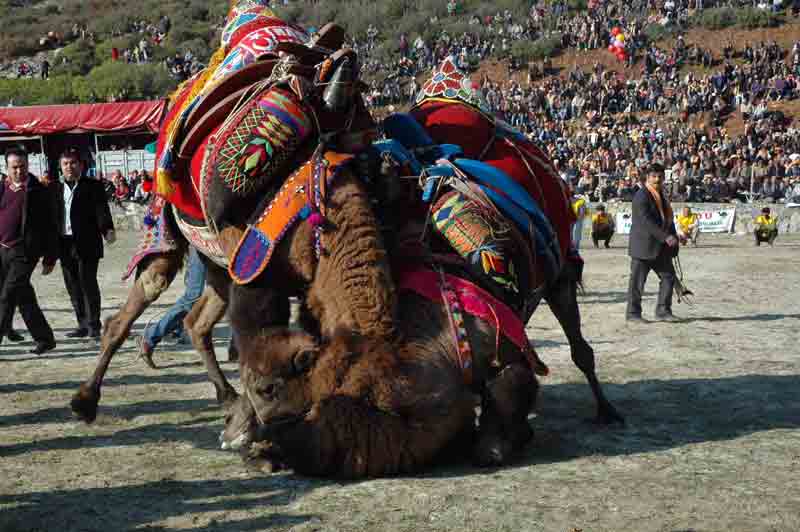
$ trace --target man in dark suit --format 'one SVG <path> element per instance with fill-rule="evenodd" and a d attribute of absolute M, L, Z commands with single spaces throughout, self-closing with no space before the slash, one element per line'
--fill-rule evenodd
<path fill-rule="evenodd" d="M 631 272 L 629 284 L 626 318 L 629 322 L 643 322 L 641 300 L 648 274 L 651 270 L 656 272 L 660 278 L 658 301 L 655 313 L 657 321 L 679 321 L 672 313 L 672 295 L 676 276 L 672 261 L 679 251 L 679 241 L 674 223 L 672 208 L 662 190 L 664 175 L 664 169 L 662 165 L 655 163 L 649 166 L 645 184 L 635 195 L 632 202 L 632 223 L 629 242 L 629 255 L 631 259 Z"/>
<path fill-rule="evenodd" d="M 5 154 L 8 176 L 0 182 L 0 277 L 2 284 L 0 291 L 0 324 L 5 325 L 2 334 L 8 334 L 14 310 L 17 306 L 36 343 L 31 352 L 39 355 L 56 347 L 52 330 L 40 308 L 30 279 L 37 262 L 42 258 L 42 275 L 51 274 L 58 256 L 59 247 L 57 227 L 53 214 L 50 192 L 28 170 L 28 155 L 22 148 L 11 148 Z"/>
<path fill-rule="evenodd" d="M 69 149 L 60 156 L 59 163 L 63 176 L 63 183 L 56 184 L 54 192 L 61 237 L 61 250 L 60 257 L 63 276 L 79 326 L 65 336 L 75 338 L 86 337 L 99 338 L 101 331 L 100 315 L 101 296 L 97 279 L 98 266 L 104 250 L 103 239 L 110 243 L 114 242 L 115 236 L 113 223 L 103 184 L 99 181 L 83 177 L 83 163 L 77 149 Z"/>

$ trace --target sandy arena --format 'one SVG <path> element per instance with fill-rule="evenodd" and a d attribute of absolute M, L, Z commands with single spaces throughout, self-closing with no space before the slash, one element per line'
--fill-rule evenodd
<path fill-rule="evenodd" d="M 128 341 L 110 367 L 97 421 L 89 427 L 73 418 L 68 406 L 70 396 L 94 368 L 97 347 L 91 342 L 63 338 L 76 324 L 59 269 L 44 279 L 37 270 L 34 281 L 41 304 L 57 335 L 58 349 L 41 357 L 26 354 L 32 343 L 19 318 L 15 325 L 29 340 L 18 345 L 3 342 L 0 355 L 0 532 L 45 531 L 228 531 L 284 530 L 367 531 L 682 531 L 800 531 L 800 236 L 780 236 L 774 248 L 753 246 L 751 236 L 701 236 L 701 246 L 681 253 L 689 285 L 697 294 L 695 308 L 675 304 L 675 313 L 688 319 L 686 323 L 625 326 L 624 311 L 629 266 L 623 237 L 614 241 L 610 250 L 585 249 L 587 293 L 581 298 L 585 335 L 595 349 L 608 396 L 628 420 L 627 426 L 606 428 L 592 424 L 593 402 L 588 386 L 571 362 L 565 338 L 546 307 L 539 308 L 528 331 L 553 374 L 544 380 L 537 410 L 531 421 L 537 436 L 512 466 L 499 470 L 480 470 L 467 464 L 439 467 L 420 477 L 345 483 L 315 480 L 284 473 L 268 476 L 246 471 L 238 455 L 219 450 L 217 438 L 224 422 L 202 365 L 193 350 L 162 344 L 154 357 L 161 370 L 149 370 L 136 358 L 134 341 Z M 129 286 L 118 281 L 138 236 L 126 231 L 101 264 L 104 315 L 111 314 L 124 299 Z M 163 311 L 183 290 L 180 281 L 136 324 L 136 330 Z M 652 317 L 657 279 L 649 280 L 644 317 Z M 228 328 L 218 327 L 217 346 L 223 360 Z M 236 377 L 237 365 L 224 363 L 228 376 Z"/>

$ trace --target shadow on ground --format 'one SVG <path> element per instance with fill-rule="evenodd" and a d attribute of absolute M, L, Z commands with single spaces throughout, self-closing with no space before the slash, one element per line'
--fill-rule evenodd
<path fill-rule="evenodd" d="M 206 371 L 189 374 L 165 373 L 160 370 L 194 367 L 202 368 L 202 361 L 196 361 L 161 365 L 158 370 L 141 369 L 151 373 L 145 374 L 130 374 L 119 377 L 104 379 L 103 384 L 104 389 L 117 386 L 163 384 L 188 384 L 210 382 Z M 84 381 L 58 381 L 60 382 L 32 383 L 20 383 L 0 384 L 0 394 L 65 390 L 77 391 L 78 387 Z M 237 376 L 238 371 L 225 371 L 226 377 L 230 380 Z M 237 367 L 234 363 L 219 361 L 224 366 L 229 366 L 233 370 Z M 0 416 L 0 426 L 3 422 Z"/>
<path fill-rule="evenodd" d="M 274 512 L 275 507 L 284 507 L 322 484 L 285 475 L 277 475 L 238 480 L 210 480 L 180 481 L 168 479 L 130 486 L 53 490 L 11 495 L 0 495 L 0 505 L 14 508 L 0 515 L 0 530 L 7 532 L 27 532 L 50 530 L 79 530 L 83 531 L 140 530 L 164 532 L 177 532 L 178 528 L 150 524 L 190 515 L 195 516 L 197 525 L 187 528 L 185 524 L 178 529 L 199 532 L 212 531 L 224 532 L 284 529 L 320 519 L 312 515 L 292 515 Z M 219 519 L 219 512 L 238 512 L 258 513 L 257 517 L 224 521 Z M 213 516 L 202 515 L 214 512 Z"/>
<path fill-rule="evenodd" d="M 553 435 L 553 441 L 543 448 L 535 444 L 525 453 L 527 463 L 559 461 L 590 455 L 616 456 L 659 451 L 697 443 L 730 440 L 764 431 L 800 428 L 800 418 L 797 414 L 800 403 L 800 375 L 745 375 L 727 378 L 709 379 L 644 380 L 620 384 L 605 384 L 606 395 L 626 419 L 626 426 L 613 425 L 607 427 L 588 421 L 594 414 L 594 404 L 588 386 L 576 383 L 545 385 L 541 389 L 539 416 L 531 422 L 534 429 Z"/>
<path fill-rule="evenodd" d="M 10 445 L 0 446 L 0 457 L 15 456 L 30 452 L 70 450 L 101 447 L 111 444 L 123 446 L 130 446 L 161 441 L 180 442 L 190 443 L 197 448 L 218 449 L 217 435 L 219 430 L 208 425 L 222 421 L 223 411 L 214 400 L 196 399 L 195 400 L 153 401 L 123 405 L 114 405 L 111 409 L 113 419 L 129 422 L 140 416 L 181 412 L 197 415 L 210 414 L 180 423 L 162 423 L 135 427 L 128 429 L 122 428 L 110 434 L 79 434 Z M 68 407 L 39 410 L 41 411 L 0 418 L 0 427 L 27 425 L 36 425 L 47 422 L 54 423 L 82 423 L 73 416 Z M 100 406 L 97 423 L 98 428 L 104 428 L 105 423 L 104 418 L 110 409 Z"/>

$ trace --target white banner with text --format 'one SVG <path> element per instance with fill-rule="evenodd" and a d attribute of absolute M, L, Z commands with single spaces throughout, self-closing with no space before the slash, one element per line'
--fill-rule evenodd
<path fill-rule="evenodd" d="M 693 212 L 698 215 L 700 231 L 702 233 L 732 233 L 736 210 L 735 208 L 730 208 L 711 211 L 695 210 Z M 616 230 L 618 234 L 630 234 L 630 230 L 632 223 L 631 212 L 618 212 L 615 217 L 616 223 Z M 675 216 L 676 224 L 678 215 L 676 212 Z"/>

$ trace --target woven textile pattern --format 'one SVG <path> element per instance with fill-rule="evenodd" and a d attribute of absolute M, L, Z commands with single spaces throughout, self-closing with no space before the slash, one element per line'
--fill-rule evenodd
<path fill-rule="evenodd" d="M 505 245 L 509 233 L 508 222 L 489 212 L 486 208 L 456 192 L 451 192 L 442 197 L 433 209 L 432 221 L 436 229 L 459 255 L 467 260 L 487 277 L 502 288 L 515 294 L 519 292 L 517 275 L 512 260 L 504 255 Z"/>
<path fill-rule="evenodd" d="M 247 110 L 238 124 L 233 124 L 224 131 L 219 131 L 220 148 L 214 163 L 220 178 L 233 193 L 245 195 L 253 191 L 264 182 L 270 179 L 277 170 L 293 156 L 297 147 L 310 133 L 310 120 L 301 107 L 293 102 L 289 96 L 281 91 L 274 89 L 259 97 Z"/>

